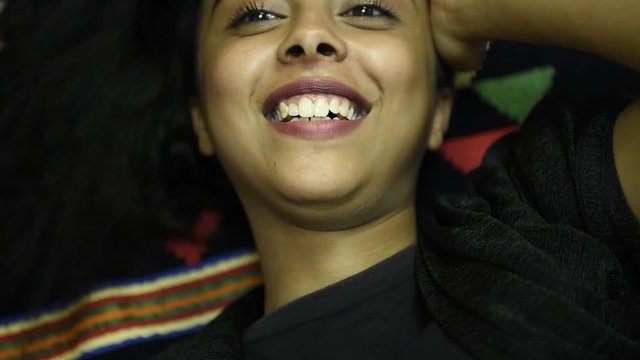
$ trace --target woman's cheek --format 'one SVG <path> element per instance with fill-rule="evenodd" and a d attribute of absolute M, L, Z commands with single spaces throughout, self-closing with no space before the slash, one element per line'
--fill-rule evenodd
<path fill-rule="evenodd" d="M 254 39 L 231 42 L 218 46 L 213 47 L 210 51 L 209 59 L 216 59 L 214 61 L 204 65 L 208 67 L 210 76 L 207 77 L 209 81 L 211 90 L 218 92 L 222 96 L 241 94 L 249 92 L 257 87 L 255 86 L 265 72 L 271 70 L 270 64 L 275 58 L 274 50 L 269 47 L 265 48 L 262 37 L 258 36 Z"/>
<path fill-rule="evenodd" d="M 419 48 L 410 46 L 406 41 L 399 41 L 392 38 L 390 39 L 382 39 L 376 42 L 377 46 L 367 50 L 365 57 L 370 74 L 376 77 L 381 86 L 383 91 L 390 87 L 403 91 L 411 91 L 422 85 L 426 78 L 426 73 L 428 66 L 426 59 L 426 54 L 417 54 L 421 52 Z"/>

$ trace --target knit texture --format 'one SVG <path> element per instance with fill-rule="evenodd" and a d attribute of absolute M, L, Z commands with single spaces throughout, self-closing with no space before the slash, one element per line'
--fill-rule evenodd
<path fill-rule="evenodd" d="M 602 107 L 588 102 L 577 111 L 565 102 L 547 101 L 540 105 L 510 144 L 511 148 L 502 159 L 473 172 L 470 177 L 470 195 L 444 197 L 436 204 L 432 214 L 422 216 L 421 232 L 427 240 L 421 243 L 417 271 L 421 291 L 430 311 L 443 328 L 471 354 L 479 359 L 640 359 L 640 300 L 638 286 L 640 227 L 628 206 L 617 178 L 612 147 L 613 124 L 627 101 L 606 101 Z"/>

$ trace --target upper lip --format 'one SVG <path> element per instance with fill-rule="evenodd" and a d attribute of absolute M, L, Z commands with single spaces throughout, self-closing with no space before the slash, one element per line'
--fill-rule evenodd
<path fill-rule="evenodd" d="M 371 104 L 360 93 L 348 86 L 336 80 L 320 78 L 306 78 L 290 83 L 279 88 L 272 93 L 265 101 L 263 105 L 263 114 L 267 115 L 275 109 L 279 102 L 294 96 L 308 94 L 320 94 L 335 95 L 343 97 L 357 104 L 359 108 L 367 113 L 371 110 Z"/>

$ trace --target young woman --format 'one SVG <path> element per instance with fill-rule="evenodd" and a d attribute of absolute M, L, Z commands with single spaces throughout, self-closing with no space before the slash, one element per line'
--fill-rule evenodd
<path fill-rule="evenodd" d="M 637 277 L 640 202 L 638 189 L 640 101 L 602 99 L 600 104 L 569 112 L 546 103 L 514 141 L 509 154 L 492 168 L 480 170 L 472 177 L 476 196 L 442 200 L 432 216 L 421 214 L 418 175 L 424 151 L 440 146 L 450 113 L 451 93 L 438 85 L 439 56 L 457 71 L 478 66 L 488 39 L 508 39 L 568 46 L 601 54 L 640 70 L 640 52 L 632 45 L 640 41 L 637 22 L 640 7 L 631 0 L 609 4 L 588 0 L 576 2 L 489 0 L 399 0 L 395 1 L 271 0 L 267 1 L 211 0 L 203 2 L 197 67 L 201 92 L 192 110 L 194 125 L 201 152 L 219 158 L 247 213 L 265 275 L 264 295 L 255 293 L 236 304 L 198 336 L 167 353 L 163 358 L 268 359 L 333 358 L 475 358 L 574 359 L 633 358 L 640 355 L 639 300 Z"/>
<path fill-rule="evenodd" d="M 609 4 L 587 0 L 572 2 L 493 0 L 388 0 L 372 1 L 338 0 L 206 0 L 203 4 L 139 1 L 137 12 L 121 10 L 133 2 L 101 2 L 100 20 L 112 24 L 112 30 L 96 38 L 72 32 L 59 14 L 95 11 L 96 3 L 67 2 L 48 6 L 42 32 L 24 37 L 37 46 L 18 59 L 30 70 L 6 76 L 22 80 L 14 102 L 4 110 L 3 118 L 21 120 L 3 123 L 3 144 L 13 156 L 0 159 L 3 172 L 15 175 L 1 180 L 7 195 L 0 206 L 6 223 L 4 238 L 33 240 L 12 243 L 1 262 L 14 280 L 5 296 L 66 289 L 37 281 L 24 281 L 15 264 L 64 261 L 92 251 L 95 269 L 114 268 L 112 252 L 150 259 L 143 241 L 132 250 L 133 240 L 149 233 L 155 219 L 144 211 L 155 204 L 138 190 L 160 187 L 154 173 L 167 135 L 189 120 L 182 110 L 183 90 L 173 85 L 191 82 L 189 76 L 181 77 L 175 54 L 194 53 L 183 37 L 168 36 L 162 20 L 179 7 L 201 10 L 197 76 L 200 92 L 193 97 L 192 120 L 202 153 L 219 158 L 244 205 L 260 255 L 266 282 L 264 292 L 248 295 L 190 341 L 168 352 L 163 358 L 425 358 L 621 359 L 638 357 L 638 183 L 637 101 L 603 98 L 581 110 L 546 104 L 533 116 L 503 159 L 472 176 L 473 196 L 444 199 L 427 215 L 418 174 L 424 150 L 438 146 L 447 123 L 451 99 L 438 57 L 458 71 L 477 68 L 489 39 L 508 39 L 569 46 L 603 55 L 638 69 L 637 6 L 630 0 Z M 96 233 L 101 218 L 88 223 L 75 221 L 95 204 L 108 204 L 99 214 L 114 220 L 108 231 Z M 90 271 L 68 271 L 74 264 L 51 267 L 64 272 L 69 285 L 89 281 Z M 30 100 L 47 97 L 54 89 L 64 89 L 65 100 L 38 107 Z M 173 138 L 170 156 L 191 139 L 187 133 Z M 50 256 L 18 258 L 34 245 Z M 127 147 L 113 149 L 112 137 L 127 134 Z M 47 149 L 23 145 L 41 142 L 55 148 L 60 156 L 48 156 Z M 61 40 L 71 37 L 83 46 L 66 48 Z M 98 68 L 73 66 L 94 61 L 105 66 Z M 148 59 L 159 59 L 154 67 L 141 66 Z M 9 196 L 14 192 L 31 194 L 27 199 Z M 92 146 L 105 152 L 78 151 Z M 123 178 L 121 168 L 136 169 Z M 135 44 L 129 47 L 105 46 L 116 43 Z M 36 173 L 28 165 L 43 162 Z M 42 278 L 65 278 L 48 272 Z M 44 208 L 31 214 L 35 203 Z M 29 30 L 28 17 L 21 28 Z"/>

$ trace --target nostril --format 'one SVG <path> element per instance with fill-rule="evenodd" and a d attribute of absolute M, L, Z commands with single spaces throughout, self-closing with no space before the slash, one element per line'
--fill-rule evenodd
<path fill-rule="evenodd" d="M 302 46 L 298 45 L 296 45 L 289 48 L 289 50 L 287 52 L 288 55 L 295 58 L 302 56 L 305 52 Z"/>
<path fill-rule="evenodd" d="M 322 43 L 318 45 L 317 50 L 318 53 L 324 56 L 332 56 L 336 54 L 336 51 L 334 47 L 330 45 L 325 43 Z"/>

